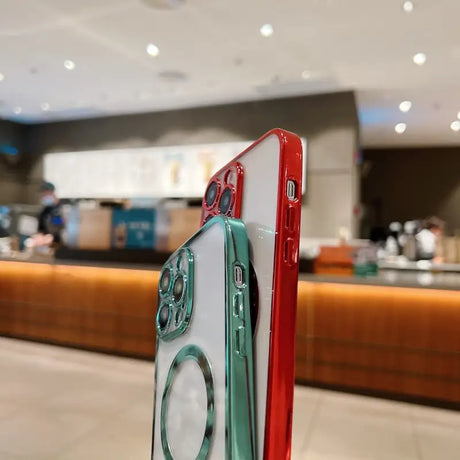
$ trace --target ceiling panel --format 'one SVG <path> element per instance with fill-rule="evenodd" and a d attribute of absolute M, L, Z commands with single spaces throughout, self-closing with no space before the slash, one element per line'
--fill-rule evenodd
<path fill-rule="evenodd" d="M 151 111 L 200 105 L 351 89 L 357 91 L 363 145 L 382 145 L 416 143 L 460 143 L 460 134 L 452 131 L 449 126 L 460 110 L 460 2 L 456 0 L 414 0 L 414 11 L 410 14 L 403 13 L 402 0 L 251 0 L 185 0 L 180 8 L 153 8 L 146 5 L 167 4 L 169 0 L 40 0 L 0 0 L 0 72 L 5 77 L 0 83 L 0 116 L 22 122 L 34 122 Z M 412 56 L 421 50 L 428 55 L 426 64 L 420 67 L 413 64 Z M 263 23 L 272 23 L 274 35 L 264 39 L 258 31 Z M 151 42 L 160 47 L 160 55 L 154 59 L 146 53 L 146 45 Z M 413 109 L 405 115 L 398 110 L 399 102 L 411 98 Z M 404 135 L 396 135 L 393 125 L 405 121 L 408 127 Z M 65 70 L 63 62 L 71 58 L 76 64 L 74 71 Z M 44 112 L 40 106 L 47 102 L 51 109 Z"/>

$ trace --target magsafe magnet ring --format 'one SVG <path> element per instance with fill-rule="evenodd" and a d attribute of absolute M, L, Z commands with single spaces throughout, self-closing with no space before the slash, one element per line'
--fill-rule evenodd
<path fill-rule="evenodd" d="M 167 412 L 169 396 L 171 391 L 175 375 L 176 375 L 181 364 L 188 360 L 192 360 L 196 362 L 201 369 L 205 383 L 207 398 L 207 414 L 204 434 L 202 443 L 198 454 L 195 460 L 205 460 L 208 456 L 214 428 L 214 387 L 212 373 L 210 364 L 204 352 L 197 345 L 187 345 L 181 349 L 176 356 L 169 369 L 162 398 L 161 409 L 161 439 L 163 451 L 166 460 L 174 460 L 171 451 L 167 436 Z"/>

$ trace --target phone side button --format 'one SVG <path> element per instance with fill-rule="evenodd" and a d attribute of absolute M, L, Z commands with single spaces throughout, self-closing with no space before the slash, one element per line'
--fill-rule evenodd
<path fill-rule="evenodd" d="M 286 214 L 286 221 L 285 225 L 288 230 L 292 232 L 293 231 L 294 231 L 296 215 L 296 210 L 293 206 L 289 206 L 287 209 Z"/>
<path fill-rule="evenodd" d="M 241 293 L 239 292 L 237 292 L 237 293 L 233 295 L 233 315 L 237 317 L 239 317 L 240 313 L 240 306 L 241 302 L 240 297 Z"/>
<path fill-rule="evenodd" d="M 284 258 L 285 262 L 289 265 L 295 265 L 297 262 L 298 256 L 298 252 L 294 243 L 294 239 L 290 238 L 286 238 L 288 239 L 285 241 L 284 250 Z"/>
<path fill-rule="evenodd" d="M 236 350 L 240 356 L 245 357 L 247 353 L 246 349 L 245 328 L 244 326 L 240 326 L 236 331 Z"/>
<path fill-rule="evenodd" d="M 234 284 L 239 288 L 244 285 L 245 282 L 244 277 L 244 272 L 243 267 L 239 265 L 235 265 L 234 268 Z"/>
<path fill-rule="evenodd" d="M 244 302 L 243 293 L 240 291 L 234 295 L 234 301 L 233 299 L 234 305 L 233 304 L 234 310 L 234 315 L 238 317 L 244 322 L 245 318 L 244 311 Z"/>

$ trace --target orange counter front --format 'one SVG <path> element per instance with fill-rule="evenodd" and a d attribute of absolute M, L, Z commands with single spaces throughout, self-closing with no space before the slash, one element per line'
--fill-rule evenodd
<path fill-rule="evenodd" d="M 156 289 L 159 273 L 155 271 L 43 264 L 39 263 L 7 262 L 0 262 L 0 334 L 26 338 L 136 356 L 153 357 L 155 350 L 155 331 L 153 318 L 156 308 Z"/>
<path fill-rule="evenodd" d="M 357 390 L 450 402 L 456 404 L 460 403 L 460 291 L 319 282 L 299 280 L 296 374 L 298 380 L 315 384 L 338 386 Z M 0 262 L 0 335 L 24 338 L 152 359 L 155 351 L 155 334 L 154 321 L 158 271 L 14 262 Z"/>

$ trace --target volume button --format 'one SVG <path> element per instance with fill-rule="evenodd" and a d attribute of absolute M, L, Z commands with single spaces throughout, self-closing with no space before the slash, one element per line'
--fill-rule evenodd
<path fill-rule="evenodd" d="M 236 331 L 236 349 L 240 356 L 244 357 L 247 355 L 246 346 L 245 332 L 245 328 L 244 326 L 240 326 Z"/>
<path fill-rule="evenodd" d="M 284 249 L 284 261 L 289 265 L 294 265 L 297 263 L 298 257 L 298 253 L 294 243 L 294 239 L 292 238 L 287 238 L 285 242 Z"/>
<path fill-rule="evenodd" d="M 294 232 L 295 222 L 295 216 L 296 212 L 295 207 L 291 206 L 287 208 L 286 213 L 286 221 L 285 225 L 288 230 L 292 232 L 293 230 Z"/>
<path fill-rule="evenodd" d="M 245 318 L 244 313 L 244 304 L 243 300 L 244 300 L 242 292 L 237 292 L 233 297 L 233 311 L 234 315 L 238 317 L 239 317 L 243 322 Z"/>
<path fill-rule="evenodd" d="M 234 316 L 239 316 L 239 293 L 237 293 L 233 295 L 233 312 Z"/>

